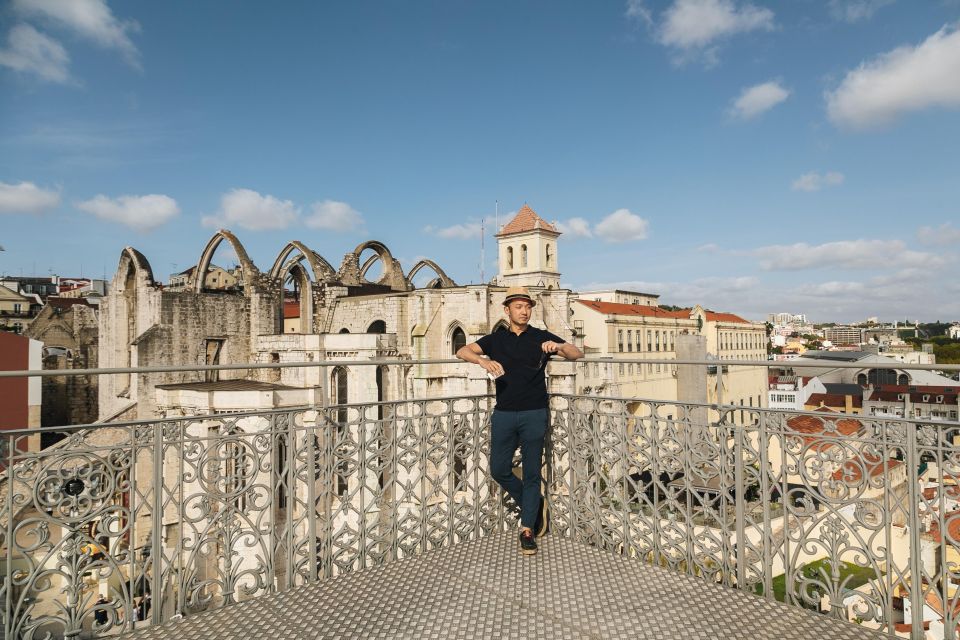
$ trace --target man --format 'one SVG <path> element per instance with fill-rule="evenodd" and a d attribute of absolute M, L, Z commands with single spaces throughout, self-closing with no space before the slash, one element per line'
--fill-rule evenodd
<path fill-rule="evenodd" d="M 509 323 L 509 331 L 497 331 L 459 349 L 456 355 L 462 360 L 482 366 L 496 382 L 496 405 L 492 418 L 490 467 L 492 476 L 521 508 L 520 550 L 523 555 L 531 555 L 537 552 L 535 535 L 542 535 L 546 528 L 546 515 L 542 509 L 541 480 L 542 453 L 547 423 L 548 400 L 545 376 L 546 363 L 552 354 L 559 354 L 569 361 L 583 357 L 582 351 L 554 334 L 528 325 L 535 302 L 524 287 L 510 287 L 502 304 Z M 522 481 L 512 473 L 512 459 L 519 445 L 522 454 Z"/>

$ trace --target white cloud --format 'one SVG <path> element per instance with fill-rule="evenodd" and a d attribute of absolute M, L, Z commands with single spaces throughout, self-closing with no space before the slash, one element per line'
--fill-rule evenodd
<path fill-rule="evenodd" d="M 917 237 L 922 243 L 932 245 L 945 245 L 949 244 L 960 243 L 960 229 L 953 227 L 952 223 L 948 222 L 936 227 L 924 226 L 919 229 L 917 233 Z"/>
<path fill-rule="evenodd" d="M 25 73 L 33 73 L 48 81 L 64 84 L 70 82 L 68 67 L 70 59 L 69 55 L 59 42 L 39 32 L 28 24 L 18 24 L 11 29 L 6 48 L 0 50 L 0 65 Z"/>
<path fill-rule="evenodd" d="M 128 34 L 139 30 L 139 25 L 131 20 L 120 21 L 112 12 L 105 0 L 14 0 L 13 7 L 20 15 L 40 17 L 56 23 L 103 47 L 117 50 L 122 54 L 126 61 L 135 67 L 139 67 L 139 53 Z"/>
<path fill-rule="evenodd" d="M 839 172 L 827 172 L 823 174 L 816 172 L 811 172 L 802 175 L 794 181 L 791 186 L 792 190 L 811 192 L 818 191 L 825 187 L 838 186 L 844 182 L 845 176 Z"/>
<path fill-rule="evenodd" d="M 348 203 L 331 200 L 326 200 L 312 204 L 311 215 L 306 218 L 304 222 L 310 228 L 342 232 L 357 230 L 363 227 L 364 221 L 362 214 L 351 207 Z"/>
<path fill-rule="evenodd" d="M 663 20 L 658 31 L 658 39 L 660 43 L 677 49 L 686 53 L 686 57 L 702 52 L 708 60 L 715 58 L 715 51 L 709 49 L 720 41 L 735 35 L 756 30 L 771 31 L 774 27 L 774 13 L 768 9 L 759 7 L 744 2 L 739 6 L 732 0 L 677 0 L 663 13 Z"/>
<path fill-rule="evenodd" d="M 950 27 L 945 26 L 917 46 L 903 46 L 861 64 L 857 69 L 850 71 L 836 89 L 826 94 L 827 111 L 830 119 L 836 126 L 854 129 L 866 129 L 886 124 L 906 113 L 935 107 L 960 108 L 960 31 L 956 26 Z"/>
<path fill-rule="evenodd" d="M 798 243 L 791 245 L 774 245 L 758 248 L 750 253 L 760 258 L 760 266 L 766 270 L 797 270 L 823 268 L 869 269 L 897 267 L 932 267 L 944 265 L 945 261 L 942 257 L 931 253 L 908 250 L 902 241 L 896 240 L 891 241 L 858 239 L 859 240 L 831 242 L 819 245 L 810 245 L 806 243 Z"/>
<path fill-rule="evenodd" d="M 558 221 L 557 226 L 560 232 L 567 235 L 568 238 L 588 237 L 592 237 L 592 233 L 588 221 L 581 217 L 575 217 L 564 221 Z"/>
<path fill-rule="evenodd" d="M 801 285 L 795 290 L 798 294 L 806 296 L 826 297 L 839 296 L 847 296 L 853 294 L 861 294 L 866 291 L 866 287 L 862 282 L 842 281 L 829 281 L 827 282 Z"/>
<path fill-rule="evenodd" d="M 142 232 L 148 232 L 168 222 L 180 213 L 180 208 L 175 200 L 165 195 L 155 194 L 140 196 L 131 196 L 127 195 L 116 198 L 110 198 L 104 195 L 99 195 L 89 200 L 77 203 L 77 208 L 92 214 L 101 219 L 122 224 Z"/>
<path fill-rule="evenodd" d="M 627 209 L 618 209 L 606 217 L 594 227 L 594 233 L 605 241 L 615 243 L 646 239 L 649 225 L 648 221 L 639 216 L 632 213 Z"/>
<path fill-rule="evenodd" d="M 480 223 L 466 223 L 462 224 L 457 224 L 447 227 L 440 228 L 429 225 L 424 228 L 425 232 L 440 238 L 466 240 L 480 237 L 482 232 Z"/>
<path fill-rule="evenodd" d="M 829 6 L 831 14 L 835 19 L 852 23 L 871 18 L 876 11 L 883 7 L 893 3 L 896 0 L 830 0 Z"/>
<path fill-rule="evenodd" d="M 652 12 L 646 7 L 643 0 L 627 0 L 625 15 L 629 18 L 638 19 L 643 21 L 650 27 L 653 23 Z"/>
<path fill-rule="evenodd" d="M 0 214 L 15 214 L 19 213 L 36 214 L 55 208 L 60 204 L 60 194 L 58 190 L 43 189 L 30 182 L 21 182 L 17 184 L 11 184 L 0 182 Z"/>
<path fill-rule="evenodd" d="M 222 195 L 220 210 L 213 215 L 202 217 L 202 225 L 210 227 L 229 227 L 235 225 L 245 229 L 254 230 L 285 229 L 297 220 L 300 211 L 291 200 L 280 200 L 270 195 L 263 195 L 250 189 L 234 189 Z"/>
<path fill-rule="evenodd" d="M 734 101 L 729 110 L 729 114 L 733 117 L 745 120 L 751 119 L 769 110 L 786 100 L 790 96 L 790 91 L 786 89 L 777 81 L 770 81 L 749 87 L 743 90 L 739 97 Z"/>

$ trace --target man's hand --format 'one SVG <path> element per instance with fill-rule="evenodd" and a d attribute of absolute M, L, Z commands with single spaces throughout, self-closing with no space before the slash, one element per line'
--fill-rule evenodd
<path fill-rule="evenodd" d="M 551 354 L 556 353 L 559 351 L 562 345 L 563 344 L 551 341 L 545 341 L 541 346 L 543 352 Z"/>
<path fill-rule="evenodd" d="M 578 347 L 570 343 L 559 343 L 552 341 L 547 341 L 541 344 L 542 352 L 550 354 L 559 354 L 567 360 L 576 360 L 585 356 Z"/>
<path fill-rule="evenodd" d="M 499 362 L 489 359 L 482 359 L 476 364 L 478 364 L 494 377 L 498 377 L 504 374 L 504 368 Z"/>

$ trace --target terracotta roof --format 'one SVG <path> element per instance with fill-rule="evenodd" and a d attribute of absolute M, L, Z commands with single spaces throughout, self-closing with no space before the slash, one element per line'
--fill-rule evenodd
<path fill-rule="evenodd" d="M 692 309 L 683 309 L 675 311 L 668 311 L 657 306 L 647 305 L 637 305 L 597 301 L 592 301 L 580 299 L 578 302 L 599 312 L 607 314 L 647 316 L 684 319 L 690 319 Z M 727 313 L 706 312 L 706 320 L 714 322 L 733 322 L 747 324 L 752 323 L 733 314 Z"/>
<path fill-rule="evenodd" d="M 866 454 L 846 460 L 832 476 L 834 481 L 843 481 L 849 484 L 859 484 L 863 477 L 865 470 L 871 479 L 903 465 L 902 461 L 894 459 L 881 460 L 878 456 Z"/>
<path fill-rule="evenodd" d="M 751 324 L 750 322 L 734 314 L 726 313 L 708 312 L 706 314 L 706 320 L 713 322 L 725 322 L 732 323 Z"/>
<path fill-rule="evenodd" d="M 938 486 L 930 487 L 923 489 L 922 494 L 924 500 L 931 502 L 938 499 L 939 490 L 942 488 L 939 484 Z M 948 485 L 944 487 L 944 495 L 948 498 L 955 500 L 960 499 L 960 486 L 954 485 Z"/>
<path fill-rule="evenodd" d="M 518 233 L 528 232 L 537 229 L 544 230 L 558 234 L 560 233 L 555 227 L 538 216 L 528 205 L 524 204 L 515 217 L 497 233 L 497 237 Z"/>
<path fill-rule="evenodd" d="M 805 445 L 813 445 L 819 442 L 818 450 L 825 450 L 837 444 L 832 438 L 855 436 L 863 431 L 863 424 L 858 420 L 847 418 L 840 419 L 828 417 L 821 418 L 808 415 L 799 415 L 787 420 L 787 427 L 791 430 L 802 436 Z M 828 408 L 824 407 L 816 411 L 835 413 Z"/>
<path fill-rule="evenodd" d="M 948 534 L 949 542 L 955 545 L 960 544 L 960 511 L 954 511 L 945 514 L 944 517 Z M 928 532 L 935 542 L 940 543 L 944 540 L 941 534 L 940 523 L 939 519 L 934 519 L 931 524 Z"/>
<path fill-rule="evenodd" d="M 886 384 L 882 385 L 877 385 L 874 390 L 877 391 L 904 393 L 908 392 L 917 392 L 931 394 L 955 394 L 960 393 L 960 389 L 953 386 L 925 385 L 891 385 Z"/>
<path fill-rule="evenodd" d="M 907 387 L 901 387 L 902 390 L 889 390 L 885 388 L 881 390 L 875 390 L 871 393 L 869 401 L 902 402 L 899 396 L 909 394 L 911 402 L 915 404 L 933 404 L 954 405 L 958 404 L 958 388 L 930 387 L 911 387 L 911 391 L 907 392 Z M 925 401 L 924 395 L 929 396 Z"/>
<path fill-rule="evenodd" d="M 69 298 L 50 296 L 46 301 L 49 306 L 60 309 L 65 309 L 79 305 L 90 307 L 94 306 L 87 302 L 84 298 Z"/>
<path fill-rule="evenodd" d="M 300 316 L 300 305 L 298 301 L 284 301 L 284 319 L 299 318 Z"/>
<path fill-rule="evenodd" d="M 685 319 L 690 319 L 690 310 L 672 311 L 668 311 L 657 306 L 645 305 L 637 305 L 585 300 L 580 299 L 576 301 L 587 307 L 604 314 L 629 315 L 651 317 Z"/>
<path fill-rule="evenodd" d="M 852 407 L 858 408 L 862 408 L 863 404 L 863 399 L 862 395 L 852 395 L 848 396 L 841 394 L 815 393 L 810 396 L 804 405 L 817 407 L 823 405 L 830 407 L 845 408 L 846 404 L 846 397 L 852 397 Z"/>

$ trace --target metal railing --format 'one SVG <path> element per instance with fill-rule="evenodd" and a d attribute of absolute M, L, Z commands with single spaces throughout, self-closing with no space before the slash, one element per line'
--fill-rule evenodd
<path fill-rule="evenodd" d="M 317 406 L 58 428 L 66 439 L 38 452 L 25 444 L 37 431 L 7 431 L 0 513 L 5 638 L 66 637 L 104 634 L 162 622 L 508 529 L 516 518 L 488 473 L 488 424 L 494 398 L 481 396 Z M 922 638 L 922 620 L 942 617 L 943 637 L 956 638 L 960 574 L 960 423 L 774 410 L 732 405 L 556 394 L 550 400 L 552 426 L 545 459 L 553 535 L 569 536 L 621 554 L 894 633 L 894 624 L 913 622 L 913 637 Z"/>

